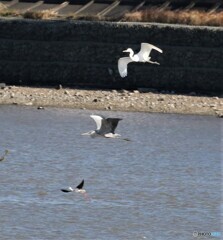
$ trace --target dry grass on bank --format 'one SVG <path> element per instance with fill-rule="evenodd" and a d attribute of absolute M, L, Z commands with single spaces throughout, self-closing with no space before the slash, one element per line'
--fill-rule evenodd
<path fill-rule="evenodd" d="M 4 4 L 0 3 L 0 16 L 5 17 L 11 16 L 15 17 L 20 15 L 17 11 L 8 9 Z"/>
<path fill-rule="evenodd" d="M 92 21 L 108 21 L 108 19 L 102 16 L 96 15 L 82 15 L 70 14 L 65 17 L 67 19 L 79 20 Z"/>
<path fill-rule="evenodd" d="M 192 10 L 188 11 L 184 10 L 173 11 L 169 10 L 161 10 L 157 8 L 152 8 L 154 9 L 149 9 L 141 11 L 137 11 L 132 13 L 126 13 L 124 19 L 122 20 L 126 21 L 139 22 L 152 22 L 167 23 L 178 24 L 195 25 L 216 26 L 223 26 L 223 11 L 210 13 L 204 11 Z"/>
<path fill-rule="evenodd" d="M 61 16 L 57 13 L 51 10 L 38 11 L 28 11 L 24 13 L 18 12 L 18 11 L 5 8 L 1 8 L 1 4 L 0 7 L 0 16 L 5 17 L 19 17 L 27 19 L 56 19 L 60 18 L 65 19 L 82 20 L 91 21 L 108 21 L 108 19 L 107 18 L 95 15 L 82 15 L 70 14 L 66 16 L 63 17 Z"/>
<path fill-rule="evenodd" d="M 130 13 L 126 13 L 124 17 L 121 21 L 142 22 L 151 22 L 166 23 L 179 24 L 194 25 L 217 26 L 223 26 L 223 11 L 219 12 L 209 12 L 194 10 L 168 10 L 157 8 L 152 8 L 144 10 Z M 118 19 L 108 18 L 96 15 L 78 15 L 72 14 L 62 17 L 58 13 L 51 10 L 46 10 L 37 12 L 35 11 L 28 11 L 24 13 L 14 10 L 8 9 L 4 4 L 0 3 L 0 16 L 5 17 L 11 16 L 12 17 L 19 17 L 31 19 L 55 19 L 60 18 L 77 20 L 100 21 L 118 21 Z"/>
<path fill-rule="evenodd" d="M 28 11 L 24 13 L 20 12 L 16 10 L 8 9 L 5 5 L 0 3 L 0 16 L 5 17 L 19 17 L 31 19 L 48 19 L 57 18 L 58 16 L 59 15 L 55 12 L 51 10 L 37 11 L 39 12 L 33 11 Z"/>
<path fill-rule="evenodd" d="M 29 11 L 25 12 L 22 16 L 25 18 L 32 19 L 48 19 L 57 18 L 58 16 L 59 15 L 55 12 L 51 10 L 46 10 L 42 11 Z"/>

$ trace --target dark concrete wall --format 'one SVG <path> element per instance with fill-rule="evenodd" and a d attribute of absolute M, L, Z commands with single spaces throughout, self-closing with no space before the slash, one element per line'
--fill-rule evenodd
<path fill-rule="evenodd" d="M 8 84 L 23 85 L 55 86 L 59 84 L 70 87 L 83 86 L 102 88 L 126 88 L 130 89 L 142 87 L 187 92 L 193 91 L 206 92 L 223 92 L 223 28 L 191 27 L 172 25 L 142 24 L 107 23 L 99 22 L 95 23 L 91 22 L 65 21 L 5 20 L 1 18 L 0 23 L 0 81 Z M 149 42 L 163 49 L 163 55 L 152 50 L 152 60 L 160 62 L 160 66 L 145 63 L 130 63 L 128 67 L 128 76 L 124 79 L 119 76 L 117 65 L 118 58 L 126 55 L 121 51 L 131 46 L 135 51 L 139 50 L 141 42 Z M 112 70 L 114 74 L 110 75 L 108 69 Z"/>

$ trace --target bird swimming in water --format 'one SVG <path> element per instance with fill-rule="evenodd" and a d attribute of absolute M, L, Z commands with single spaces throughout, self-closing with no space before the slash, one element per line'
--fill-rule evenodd
<path fill-rule="evenodd" d="M 153 49 L 161 53 L 163 52 L 161 49 L 151 44 L 147 43 L 141 43 L 141 47 L 140 51 L 136 54 L 134 54 L 134 51 L 130 48 L 127 49 L 122 52 L 129 52 L 129 57 L 124 57 L 119 59 L 118 62 L 118 69 L 121 77 L 126 77 L 127 75 L 127 67 L 128 63 L 133 62 L 148 62 L 148 63 L 160 65 L 158 62 L 154 62 L 149 59 L 151 59 L 150 54 Z"/>
<path fill-rule="evenodd" d="M 67 189 L 61 189 L 62 192 L 67 192 L 65 193 L 71 192 L 75 191 L 74 192 L 82 193 L 86 193 L 86 190 L 83 189 L 84 184 L 84 180 L 82 180 L 82 182 L 77 186 L 75 186 L 77 187 L 73 189 L 72 187 L 68 187 Z"/>
<path fill-rule="evenodd" d="M 95 130 L 90 131 L 86 133 L 81 134 L 84 135 L 88 135 L 92 137 L 93 138 L 98 137 L 113 138 L 117 138 L 128 141 L 130 140 L 128 139 L 121 138 L 121 135 L 116 133 L 115 132 L 116 127 L 117 129 L 118 122 L 122 120 L 121 118 L 106 118 L 102 116 L 96 115 L 90 115 L 90 116 L 96 123 L 96 125 L 97 129 Z"/>

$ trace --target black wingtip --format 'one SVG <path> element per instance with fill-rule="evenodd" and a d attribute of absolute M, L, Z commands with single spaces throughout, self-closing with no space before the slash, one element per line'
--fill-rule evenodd
<path fill-rule="evenodd" d="M 71 191 L 66 189 L 65 189 L 61 189 L 62 192 L 66 192 L 67 193 Z"/>
<path fill-rule="evenodd" d="M 81 183 L 75 188 L 79 189 L 82 189 L 84 185 L 84 178 Z"/>

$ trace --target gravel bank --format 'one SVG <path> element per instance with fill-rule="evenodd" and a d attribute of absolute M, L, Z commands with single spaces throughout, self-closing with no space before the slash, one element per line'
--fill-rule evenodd
<path fill-rule="evenodd" d="M 198 96 L 193 92 L 188 95 L 181 95 L 173 93 L 159 93 L 151 89 L 141 89 L 133 91 L 119 90 L 121 91 L 113 90 L 94 90 L 72 89 L 64 89 L 61 87 L 57 89 L 51 88 L 34 88 L 26 87 L 6 86 L 0 84 L 0 104 L 6 104 L 27 105 L 41 107 L 48 107 L 46 106 L 56 107 L 77 108 L 84 109 L 107 110 L 134 111 L 153 112 L 168 113 L 191 114 L 210 115 L 223 116 L 223 98 L 215 96 L 214 97 Z"/>

